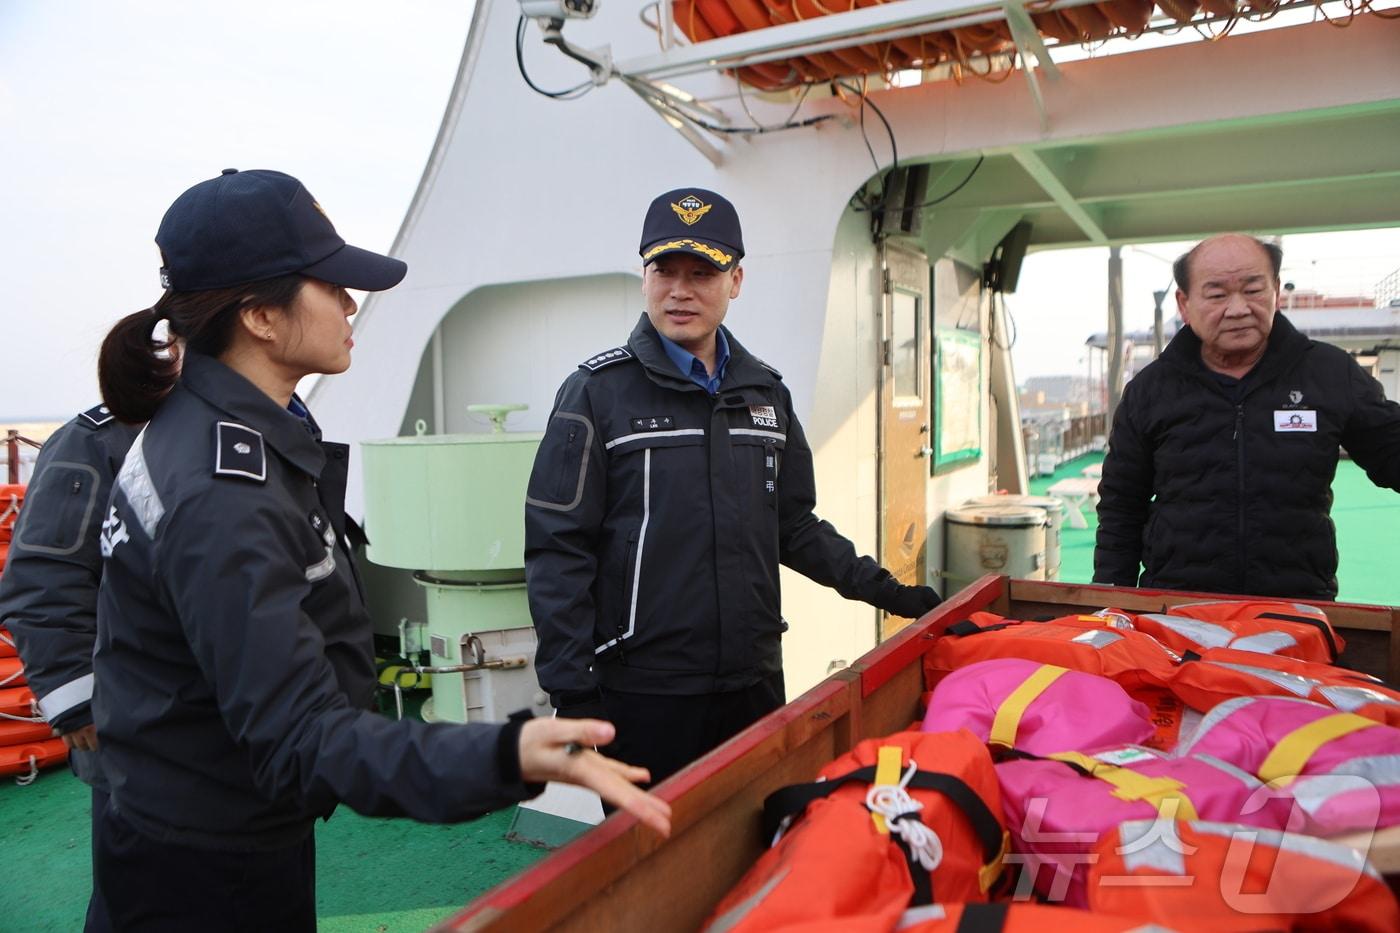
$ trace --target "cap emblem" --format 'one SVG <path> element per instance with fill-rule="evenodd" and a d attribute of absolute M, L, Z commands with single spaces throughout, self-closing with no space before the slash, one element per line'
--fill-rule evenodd
<path fill-rule="evenodd" d="M 711 209 L 711 205 L 706 205 L 697 197 L 689 194 L 677 203 L 673 202 L 670 206 L 685 225 L 693 225 Z"/>

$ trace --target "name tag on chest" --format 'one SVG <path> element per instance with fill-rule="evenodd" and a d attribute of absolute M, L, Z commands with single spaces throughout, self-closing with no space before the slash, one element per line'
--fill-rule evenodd
<path fill-rule="evenodd" d="M 1312 410 L 1274 410 L 1274 430 L 1279 433 L 1306 432 L 1313 433 L 1317 432 L 1317 413 Z"/>

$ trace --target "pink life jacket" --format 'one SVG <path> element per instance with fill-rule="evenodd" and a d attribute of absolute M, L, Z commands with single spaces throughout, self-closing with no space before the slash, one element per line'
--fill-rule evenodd
<path fill-rule="evenodd" d="M 922 729 L 926 732 L 950 732 L 964 727 L 985 742 L 1040 755 L 1082 748 L 1140 744 L 1154 734 L 1149 707 L 1133 698 L 1114 680 L 1030 660 L 1008 658 L 974 663 L 952 672 L 934 688 Z"/>
<path fill-rule="evenodd" d="M 1125 746 L 1084 753 L 1061 753 L 1037 760 L 1007 760 L 996 766 L 1013 855 L 1006 862 L 1022 864 L 1030 877 L 1021 884 L 1035 889 L 1050 901 L 1085 906 L 1085 882 L 1092 852 L 1100 840 L 1126 822 L 1137 820 L 1210 820 L 1245 823 L 1272 829 L 1284 829 L 1289 808 L 1249 773 L 1207 754 L 1180 758 L 1139 746 Z"/>
<path fill-rule="evenodd" d="M 1322 836 L 1363 829 L 1372 830 L 1400 823 L 1400 730 L 1370 719 L 1298 698 L 1270 697 L 1240 697 L 1217 705 L 1208 712 L 1192 736 L 1181 744 L 1178 754 L 1203 753 L 1219 757 L 1249 772 L 1298 804 L 1306 819 L 1304 831 Z"/>
<path fill-rule="evenodd" d="M 1224 648 L 1289 657 L 1317 663 L 1334 664 L 1346 643 L 1335 631 L 1322 610 L 1305 604 L 1288 602 L 1215 600 L 1175 605 L 1160 613 L 1131 614 L 1134 627 L 1152 636 L 1178 653 L 1215 648 Z"/>

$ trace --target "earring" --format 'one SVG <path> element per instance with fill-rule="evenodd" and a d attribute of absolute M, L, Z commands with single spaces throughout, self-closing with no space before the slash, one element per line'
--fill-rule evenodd
<path fill-rule="evenodd" d="M 265 339 L 269 340 L 273 339 L 273 335 L 271 332 L 267 332 L 263 335 Z"/>

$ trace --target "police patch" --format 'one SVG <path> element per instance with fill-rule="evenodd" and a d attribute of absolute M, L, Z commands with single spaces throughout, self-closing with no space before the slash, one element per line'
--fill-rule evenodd
<path fill-rule="evenodd" d="M 266 459 L 263 435 L 254 429 L 233 422 L 219 421 L 216 425 L 216 438 L 215 475 L 235 476 L 260 482 L 266 481 Z"/>
<path fill-rule="evenodd" d="M 668 430 L 674 427 L 674 418 L 670 416 L 654 416 L 652 417 L 633 418 L 630 422 L 632 431 L 637 432 Z"/>
<path fill-rule="evenodd" d="M 752 421 L 755 426 L 775 429 L 779 427 L 775 406 L 748 406 Z"/>
<path fill-rule="evenodd" d="M 595 372 L 607 366 L 633 358 L 633 354 L 625 345 L 605 351 L 579 364 L 581 367 Z"/>

